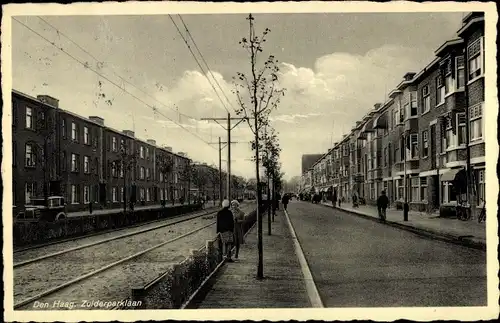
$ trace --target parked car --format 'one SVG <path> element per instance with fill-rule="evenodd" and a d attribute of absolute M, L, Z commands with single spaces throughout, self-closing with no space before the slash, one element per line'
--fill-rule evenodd
<path fill-rule="evenodd" d="M 46 201 L 45 198 L 35 198 L 31 199 L 29 204 L 25 205 L 25 210 L 16 215 L 16 220 L 23 221 L 33 222 L 44 221 L 52 222 L 67 219 L 66 205 L 64 197 L 58 196 L 50 196 Z"/>

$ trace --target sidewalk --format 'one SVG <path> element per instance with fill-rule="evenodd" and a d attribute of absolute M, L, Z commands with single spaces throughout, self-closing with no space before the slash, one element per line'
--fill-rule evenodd
<path fill-rule="evenodd" d="M 228 308 L 302 308 L 311 306 L 309 301 L 303 276 L 299 262 L 294 250 L 292 238 L 283 213 L 279 211 L 272 226 L 272 235 L 268 236 L 267 221 L 267 211 L 263 223 L 263 256 L 264 280 L 256 279 L 258 258 L 257 239 L 257 226 L 255 225 L 246 237 L 245 242 L 240 251 L 240 259 L 235 259 L 235 262 L 223 265 L 219 273 L 206 285 L 204 294 L 193 301 L 189 308 L 215 309 Z"/>
<path fill-rule="evenodd" d="M 486 249 L 486 238 L 485 223 L 478 223 L 477 220 L 463 221 L 451 218 L 442 218 L 438 217 L 434 214 L 429 214 L 421 212 L 410 211 L 408 215 L 408 221 L 403 221 L 403 210 L 387 209 L 387 224 L 417 233 L 433 237 L 433 238 L 445 240 L 462 244 L 484 250 Z M 348 212 L 378 220 L 378 212 L 375 206 L 367 206 L 365 205 L 354 208 L 346 203 L 339 208 Z M 332 207 L 331 202 L 321 202 L 323 205 Z"/>

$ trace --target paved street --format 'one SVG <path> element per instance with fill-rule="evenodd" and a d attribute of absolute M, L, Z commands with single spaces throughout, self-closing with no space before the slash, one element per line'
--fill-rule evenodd
<path fill-rule="evenodd" d="M 486 306 L 486 254 L 481 251 L 421 237 L 406 231 L 355 216 L 349 213 L 306 202 L 292 201 L 288 208 L 288 212 L 310 268 L 317 287 L 325 307 L 368 307 L 417 306 Z"/>

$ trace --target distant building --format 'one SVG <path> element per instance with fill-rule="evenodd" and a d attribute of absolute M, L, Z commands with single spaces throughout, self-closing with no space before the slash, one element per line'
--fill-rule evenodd
<path fill-rule="evenodd" d="M 302 155 L 302 161 L 301 174 L 303 174 L 311 168 L 323 155 L 324 154 L 304 154 L 306 155 Z"/>

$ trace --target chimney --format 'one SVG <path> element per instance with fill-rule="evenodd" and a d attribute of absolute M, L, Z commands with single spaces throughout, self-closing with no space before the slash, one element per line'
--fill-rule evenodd
<path fill-rule="evenodd" d="M 185 157 L 187 155 L 183 152 L 178 152 L 177 154 L 182 157 Z"/>
<path fill-rule="evenodd" d="M 361 123 L 361 121 L 357 121 L 356 123 L 356 127 L 359 127 Z"/>
<path fill-rule="evenodd" d="M 147 142 L 149 144 L 153 146 L 156 146 L 156 141 L 152 139 L 148 139 Z"/>
<path fill-rule="evenodd" d="M 59 108 L 59 100 L 48 95 L 37 95 L 37 99 L 42 102 L 56 108 Z"/>
<path fill-rule="evenodd" d="M 135 134 L 134 131 L 128 130 L 123 130 L 122 133 L 128 136 L 133 137 L 135 138 Z"/>
<path fill-rule="evenodd" d="M 377 103 L 374 105 L 374 109 L 377 110 L 381 107 L 381 103 Z"/>
<path fill-rule="evenodd" d="M 104 119 L 98 116 L 89 116 L 89 120 L 93 121 L 94 122 L 103 126 L 104 126 Z"/>
<path fill-rule="evenodd" d="M 406 73 L 403 77 L 404 81 L 411 81 L 416 74 L 417 73 L 410 72 L 408 73 Z"/>
<path fill-rule="evenodd" d="M 172 152 L 172 147 L 168 146 L 163 146 L 164 149 L 169 152 Z"/>

